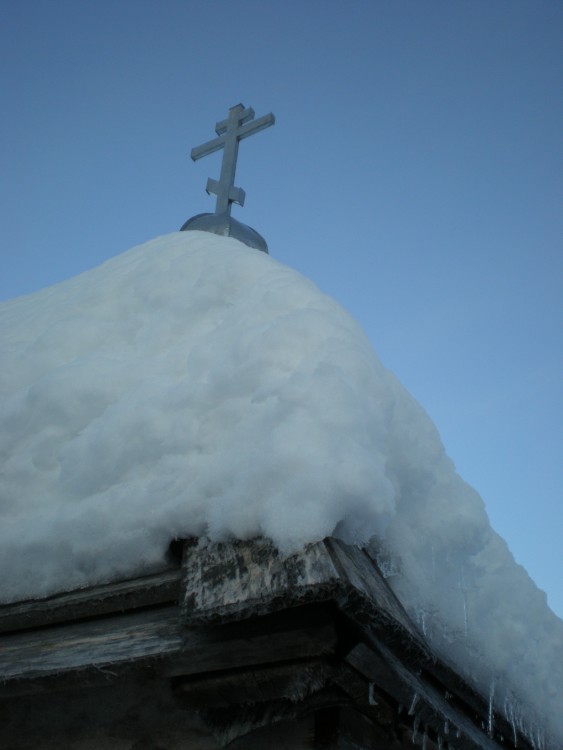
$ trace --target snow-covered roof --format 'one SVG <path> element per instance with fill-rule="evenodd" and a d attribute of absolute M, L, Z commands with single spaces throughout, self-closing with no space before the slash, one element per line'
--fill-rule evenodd
<path fill-rule="evenodd" d="M 151 571 L 161 565 L 171 538 L 197 536 L 216 540 L 267 536 L 286 554 L 332 534 L 350 544 L 371 545 L 398 596 L 437 653 L 445 655 L 507 714 L 539 717 L 529 732 L 563 735 L 558 703 L 563 690 L 563 624 L 547 607 L 546 600 L 489 525 L 480 496 L 457 475 L 427 414 L 378 360 L 362 331 L 344 310 L 299 274 L 235 240 L 196 231 L 159 237 L 73 279 L 0 306 L 2 419 L 1 450 L 0 601 L 24 600 Z"/>

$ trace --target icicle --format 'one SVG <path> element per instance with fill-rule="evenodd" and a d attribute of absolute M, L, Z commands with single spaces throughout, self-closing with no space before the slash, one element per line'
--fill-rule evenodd
<path fill-rule="evenodd" d="M 444 725 L 444 734 L 447 735 L 449 734 L 450 725 L 448 719 L 446 719 Z"/>
<path fill-rule="evenodd" d="M 491 684 L 489 694 L 488 719 L 487 728 L 488 737 L 493 738 L 494 734 L 494 704 L 495 682 L 495 678 L 493 678 Z"/>
<path fill-rule="evenodd" d="M 443 750 L 443 738 L 441 734 L 438 734 L 437 741 L 438 750 Z"/>
<path fill-rule="evenodd" d="M 513 738 L 513 746 L 517 749 L 517 735 L 516 722 L 514 712 L 514 707 L 511 700 L 507 697 L 504 703 L 504 713 L 511 725 Z"/>
<path fill-rule="evenodd" d="M 403 712 L 405 707 L 404 706 L 403 704 L 398 704 L 397 712 L 399 715 Z"/>
<path fill-rule="evenodd" d="M 463 592 L 463 599 L 464 621 L 464 634 L 466 638 L 468 635 L 468 622 L 467 601 L 467 597 L 466 592 Z"/>
<path fill-rule="evenodd" d="M 417 703 L 419 699 L 419 695 L 416 693 L 414 693 L 410 708 L 409 709 L 408 714 L 409 716 L 413 716 L 415 712 L 415 708 Z"/>
<path fill-rule="evenodd" d="M 380 705 L 379 704 L 379 703 L 375 696 L 374 687 L 374 683 L 370 682 L 368 688 L 368 701 L 369 705 L 374 706 Z"/>
<path fill-rule="evenodd" d="M 422 750 L 427 750 L 427 744 L 428 740 L 427 729 L 425 728 L 424 730 L 422 742 Z"/>
<path fill-rule="evenodd" d="M 383 578 L 388 578 L 397 575 L 399 571 L 396 562 L 388 551 L 381 551 L 377 554 L 376 561 Z"/>
<path fill-rule="evenodd" d="M 463 565 L 460 565 L 460 576 L 459 589 L 462 595 L 463 606 L 464 622 L 464 632 L 466 638 L 468 635 L 468 610 L 467 593 L 468 589 L 465 581 Z"/>
<path fill-rule="evenodd" d="M 525 734 L 524 724 L 523 717 L 522 713 L 520 712 L 517 718 L 517 726 L 521 734 Z"/>
<path fill-rule="evenodd" d="M 415 744 L 416 742 L 416 738 L 418 733 L 420 721 L 420 720 L 419 716 L 415 717 L 413 722 L 412 739 L 412 743 Z"/>
<path fill-rule="evenodd" d="M 420 609 L 418 619 L 419 620 L 423 635 L 426 639 L 427 636 L 426 627 L 426 613 L 424 609 Z"/>

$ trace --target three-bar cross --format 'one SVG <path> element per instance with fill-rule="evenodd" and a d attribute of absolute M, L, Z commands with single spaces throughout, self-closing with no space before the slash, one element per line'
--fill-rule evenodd
<path fill-rule="evenodd" d="M 254 112 L 252 108 L 246 108 L 241 103 L 229 109 L 229 118 L 217 123 L 215 129 L 218 137 L 191 150 L 191 158 L 195 161 L 222 148 L 224 148 L 220 179 L 216 180 L 209 178 L 207 182 L 206 190 L 208 194 L 214 193 L 217 197 L 215 214 L 230 216 L 232 202 L 244 206 L 245 194 L 244 189 L 234 186 L 239 141 L 276 123 L 272 112 L 254 121 Z"/>

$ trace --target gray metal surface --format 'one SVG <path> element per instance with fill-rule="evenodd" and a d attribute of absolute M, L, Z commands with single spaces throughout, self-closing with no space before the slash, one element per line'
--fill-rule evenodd
<path fill-rule="evenodd" d="M 195 215 L 191 218 L 181 227 L 181 231 L 191 231 L 195 230 L 204 231 L 224 236 L 230 236 L 251 247 L 268 254 L 268 248 L 265 239 L 253 228 L 238 221 L 231 216 L 225 214 L 221 215 L 206 213 Z"/>

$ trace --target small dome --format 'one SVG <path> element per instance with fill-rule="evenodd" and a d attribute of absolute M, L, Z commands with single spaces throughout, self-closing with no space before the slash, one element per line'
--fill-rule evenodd
<path fill-rule="evenodd" d="M 252 228 L 225 214 L 220 215 L 212 213 L 202 213 L 194 216 L 184 223 L 180 231 L 187 231 L 194 230 L 210 232 L 222 236 L 230 236 L 251 247 L 269 254 L 267 244 L 264 238 Z"/>

